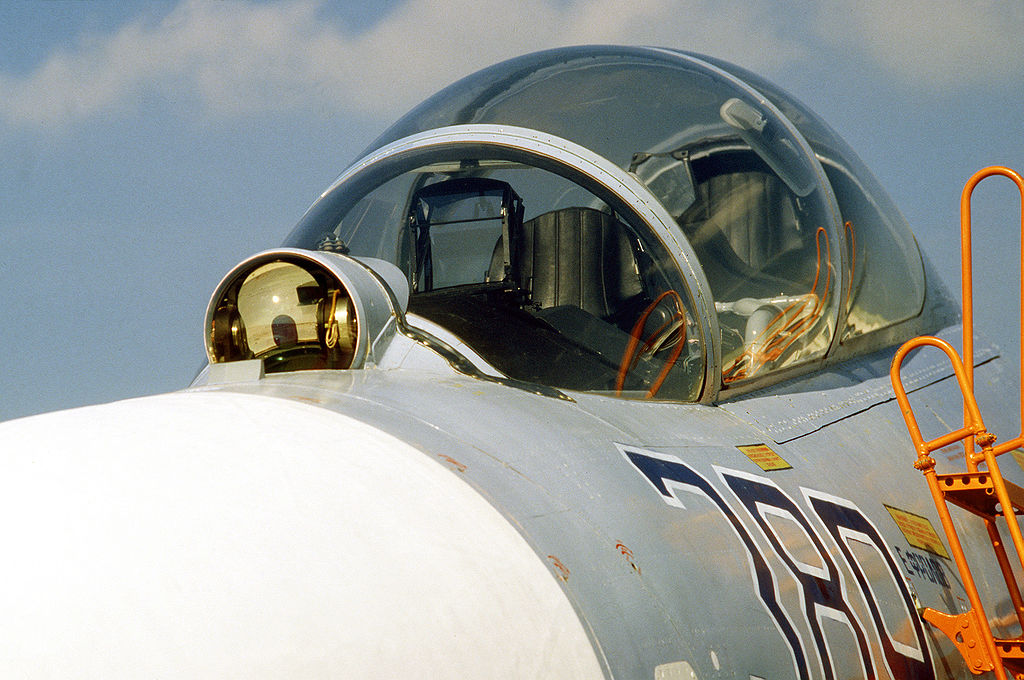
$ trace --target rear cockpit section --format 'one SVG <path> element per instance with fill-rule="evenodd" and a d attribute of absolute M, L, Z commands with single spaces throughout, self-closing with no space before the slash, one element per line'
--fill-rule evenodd
<path fill-rule="evenodd" d="M 391 262 L 405 274 L 410 291 L 409 324 L 421 319 L 447 331 L 508 378 L 552 387 L 636 398 L 707 401 L 757 388 L 818 366 L 830 355 L 848 356 L 889 345 L 922 330 L 926 287 L 921 259 L 906 224 L 856 156 L 822 123 L 781 91 L 735 67 L 668 50 L 597 47 L 553 50 L 498 64 L 449 87 L 400 120 L 312 206 L 285 244 L 298 248 L 339 252 Z"/>
<path fill-rule="evenodd" d="M 798 363 L 825 354 L 833 334 L 836 315 L 838 248 L 834 251 L 825 219 L 788 186 L 760 157 L 746 149 L 719 149 L 692 160 L 691 169 L 695 179 L 695 199 L 676 220 L 700 259 L 714 298 L 721 333 L 722 383 L 727 386 L 787 365 Z"/>
<path fill-rule="evenodd" d="M 754 88 L 777 107 L 806 140 L 824 171 L 844 224 L 844 242 L 849 282 L 842 294 L 846 318 L 840 341 L 845 347 L 878 347 L 893 344 L 895 335 L 885 330 L 921 314 L 926 295 L 926 283 L 922 259 L 913 235 L 907 223 L 882 186 L 853 150 L 819 117 L 785 92 L 758 75 L 729 63 L 701 55 L 691 55 L 729 72 Z"/>

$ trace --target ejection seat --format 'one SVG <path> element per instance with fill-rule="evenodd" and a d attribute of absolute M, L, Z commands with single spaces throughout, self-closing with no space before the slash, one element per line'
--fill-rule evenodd
<path fill-rule="evenodd" d="M 745 297 L 768 297 L 791 289 L 795 282 L 806 277 L 806 243 L 811 237 L 801 233 L 799 218 L 794 208 L 792 196 L 783 183 L 768 172 L 731 172 L 711 176 L 697 186 L 698 199 L 682 217 L 680 221 L 703 266 L 716 300 L 727 301 Z"/>
<path fill-rule="evenodd" d="M 668 371 L 661 362 L 651 363 L 646 356 L 663 347 L 685 319 L 678 296 L 656 295 L 669 289 L 667 282 L 660 279 L 658 269 L 627 228 L 610 213 L 587 207 L 568 207 L 542 214 L 524 223 L 512 257 L 517 266 L 511 273 L 513 286 L 521 291 L 532 314 L 578 345 L 602 357 L 617 378 L 617 390 L 660 385 Z M 502 245 L 499 241 L 493 253 L 490 271 L 492 279 L 502 275 Z M 663 340 L 651 349 L 633 350 L 639 341 L 657 338 L 660 332 Z M 667 345 L 678 349 L 669 363 L 673 364 L 682 349 L 683 330 Z"/>
<path fill-rule="evenodd" d="M 635 314 L 629 313 L 643 294 L 638 264 L 627 232 L 611 214 L 591 208 L 571 207 L 548 212 L 525 222 L 512 258 L 518 265 L 511 275 L 515 286 L 526 293 L 528 302 L 544 317 L 565 316 L 581 310 L 592 316 L 619 326 L 631 324 Z M 503 244 L 499 241 L 494 250 L 489 275 L 491 280 L 501 280 L 503 273 Z"/>

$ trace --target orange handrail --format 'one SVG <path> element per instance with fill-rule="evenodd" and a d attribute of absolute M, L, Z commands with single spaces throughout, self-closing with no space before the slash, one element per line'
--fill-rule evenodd
<path fill-rule="evenodd" d="M 917 453 L 915 465 L 925 476 L 971 607 L 970 611 L 951 616 L 926 607 L 921 616 L 947 634 L 961 652 L 974 674 L 992 670 L 1000 680 L 1007 678 L 1004 663 L 1010 664 L 1017 678 L 1024 678 L 1021 661 L 1024 650 L 1024 634 L 1009 640 L 995 641 L 948 507 L 949 501 L 973 510 L 983 519 L 1019 622 L 1024 629 L 1024 600 L 995 522 L 996 516 L 1003 515 L 1020 564 L 1024 569 L 1024 539 L 1015 512 L 1024 508 L 1014 505 L 1010 495 L 1011 486 L 1018 501 L 1022 490 L 1003 479 L 996 457 L 1024 444 L 1024 400 L 1018 396 L 1022 430 L 1017 436 L 995 446 L 995 436 L 986 430 L 974 393 L 974 366 L 971 222 L 971 195 L 981 179 L 994 175 L 1004 175 L 1016 183 L 1021 196 L 1021 263 L 1022 267 L 1020 323 L 1021 343 L 1021 384 L 1024 385 L 1024 177 L 1000 165 L 979 170 L 966 184 L 961 196 L 961 249 L 963 322 L 963 360 L 948 342 L 934 337 L 919 337 L 906 342 L 896 353 L 889 371 L 893 389 Z M 950 360 L 963 398 L 963 423 L 959 429 L 930 440 L 924 438 L 911 407 L 900 374 L 903 362 L 911 351 L 926 346 L 940 348 Z M 931 452 L 959 441 L 963 442 L 967 472 L 938 475 Z M 998 505 L 986 507 L 968 499 L 961 492 L 983 490 L 998 501 Z M 986 470 L 978 469 L 983 462 Z"/>
<path fill-rule="evenodd" d="M 907 341 L 897 350 L 890 368 L 890 376 L 896 398 L 917 453 L 917 459 L 913 465 L 925 476 L 955 563 L 972 609 L 961 616 L 967 616 L 965 627 L 977 627 L 985 646 L 982 656 L 972 659 L 977 666 L 970 671 L 993 670 L 999 680 L 1006 680 L 1005 670 L 996 661 L 999 657 L 977 586 L 969 566 L 935 470 L 936 461 L 930 456 L 931 452 L 960 440 L 980 442 L 990 453 L 994 437 L 987 432 L 971 388 L 964 364 L 952 346 L 942 339 L 930 336 L 920 336 Z M 912 351 L 923 346 L 934 346 L 944 351 L 950 361 L 963 396 L 965 416 L 963 426 L 957 430 L 929 441 L 925 440 L 910 405 L 900 372 L 906 356 Z M 977 458 L 968 452 L 966 456 L 968 470 L 977 472 Z M 1010 512 L 1010 521 L 1016 526 L 1012 505 L 1003 504 Z M 993 457 L 989 456 L 985 458 L 991 468 L 998 469 Z M 925 610 L 925 618 L 935 623 L 938 619 L 930 616 L 930 608 Z M 1000 502 L 1009 502 L 1000 496 Z"/>
<path fill-rule="evenodd" d="M 963 329 L 963 362 L 967 372 L 968 384 L 973 391 L 974 377 L 974 354 L 973 331 L 974 322 L 972 281 L 973 277 L 971 233 L 971 199 L 974 189 L 983 179 L 995 175 L 1005 176 L 1010 179 L 1017 185 L 1021 198 L 1021 262 L 1024 267 L 1024 177 L 1012 169 L 1002 166 L 991 166 L 978 171 L 966 183 L 961 195 L 960 209 L 961 229 L 961 250 Z M 996 456 L 1024 445 L 1024 400 L 1018 400 L 1022 429 L 1017 436 L 1002 443 L 993 450 Z M 1024 336 L 1024 276 L 1021 276 L 1021 308 L 1019 332 Z M 1024 337 L 1020 347 L 1021 385 L 1024 385 Z M 973 443 L 969 440 L 965 440 L 965 446 L 973 449 Z"/>
<path fill-rule="evenodd" d="M 918 455 L 918 461 L 915 466 L 920 468 L 931 452 L 967 437 L 985 437 L 987 432 L 971 388 L 966 367 L 953 347 L 947 341 L 931 336 L 920 336 L 907 341 L 897 350 L 890 368 L 890 377 L 896 398 Z M 900 372 L 903 363 L 909 352 L 924 346 L 934 346 L 946 353 L 952 365 L 957 380 L 964 397 L 965 420 L 961 428 L 930 441 L 925 440 L 910 405 Z M 973 461 L 975 471 L 977 461 Z"/>

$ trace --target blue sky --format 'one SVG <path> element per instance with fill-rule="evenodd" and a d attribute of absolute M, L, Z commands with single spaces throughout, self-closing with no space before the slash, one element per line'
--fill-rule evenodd
<path fill-rule="evenodd" d="M 992 1 L 868 0 L 851 8 L 838 0 L 780 4 L 770 0 L 681 0 L 641 3 L 634 0 L 406 1 L 329 4 L 307 0 L 277 3 L 165 1 L 122 3 L 6 0 L 0 3 L 0 342 L 0 419 L 185 387 L 204 360 L 201 326 L 208 296 L 228 269 L 249 254 L 278 245 L 312 200 L 385 127 L 424 97 L 465 74 L 506 58 L 557 45 L 596 43 L 648 44 L 683 48 L 717 56 L 763 74 L 821 114 L 850 143 L 889 189 L 926 250 L 952 284 L 958 286 L 958 199 L 964 181 L 984 165 L 1002 163 L 1024 171 L 1024 4 Z M 977 305 L 993 339 L 1015 348 L 1019 212 L 1017 192 L 1008 181 L 992 179 L 976 192 Z"/>

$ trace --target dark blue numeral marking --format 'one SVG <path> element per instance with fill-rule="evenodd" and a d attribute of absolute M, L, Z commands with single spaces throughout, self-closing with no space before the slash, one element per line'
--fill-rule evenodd
<path fill-rule="evenodd" d="M 719 470 L 723 479 L 758 525 L 776 553 L 803 589 L 804 614 L 810 627 L 825 677 L 832 678 L 836 676 L 821 623 L 822 616 L 846 624 L 854 635 L 863 666 L 864 677 L 873 680 L 876 676 L 867 640 L 859 621 L 846 600 L 840 571 L 816 533 L 795 503 L 771 482 L 750 476 Z M 824 567 L 819 568 L 797 562 L 782 543 L 768 520 L 768 508 L 798 524 L 813 546 Z"/>
<path fill-rule="evenodd" d="M 874 679 L 877 674 L 865 625 L 859 620 L 848 599 L 843 571 L 806 515 L 792 498 L 770 480 L 743 472 L 716 468 L 718 475 L 745 510 L 775 554 L 800 586 L 803 615 L 811 633 L 824 678 L 832 680 L 837 676 L 822 626 L 823 617 L 846 625 L 854 636 L 864 678 Z M 802 488 L 806 503 L 827 531 L 859 587 L 873 624 L 874 640 L 882 651 L 885 665 L 895 680 L 933 680 L 934 672 L 922 624 L 915 614 L 913 599 L 891 553 L 871 521 L 850 501 Z M 685 507 L 677 492 L 691 493 L 709 499 L 726 520 L 747 551 L 757 593 L 788 645 L 800 680 L 809 680 L 808 653 L 794 625 L 779 602 L 778 581 L 754 536 L 713 484 L 682 461 L 672 456 L 620 446 L 622 453 L 670 506 Z M 912 646 L 896 641 L 886 627 L 881 606 L 864 569 L 849 545 L 850 539 L 875 547 L 902 599 L 902 615 L 912 626 L 916 645 Z M 771 524 L 772 516 L 795 524 L 803 532 L 821 564 L 809 564 L 794 558 Z M 937 574 L 945 581 L 941 566 L 923 565 L 915 568 Z M 908 571 L 910 558 L 899 555 Z"/>
<path fill-rule="evenodd" d="M 932 666 L 922 624 L 914 614 L 916 610 L 913 600 L 904 583 L 894 559 L 873 524 L 855 507 L 847 501 L 804 489 L 804 493 L 813 510 L 830 533 L 846 559 L 864 595 L 881 644 L 886 664 L 895 679 L 916 680 L 933 677 Z M 882 558 L 896 587 L 902 598 L 904 609 L 902 613 L 906 619 L 912 622 L 917 644 L 916 648 L 906 646 L 894 640 L 886 628 L 879 604 L 867 576 L 849 546 L 848 536 L 874 546 Z"/>
<path fill-rule="evenodd" d="M 624 455 L 649 481 L 668 504 L 681 507 L 683 501 L 674 494 L 678 490 L 697 494 L 710 500 L 723 515 L 745 547 L 750 560 L 759 597 L 774 620 L 792 653 L 795 667 L 800 680 L 810 680 L 805 656 L 796 631 L 780 605 L 776 595 L 777 590 L 774 576 L 750 535 L 716 490 L 708 481 L 682 462 L 668 457 L 658 457 L 650 451 L 642 453 L 620 446 Z"/>

